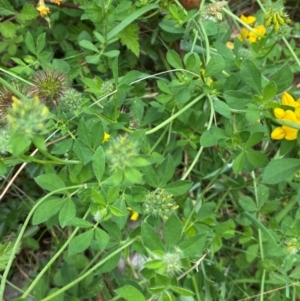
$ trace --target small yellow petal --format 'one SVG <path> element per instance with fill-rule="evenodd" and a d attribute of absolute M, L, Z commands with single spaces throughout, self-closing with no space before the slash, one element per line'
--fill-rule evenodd
<path fill-rule="evenodd" d="M 284 120 L 285 120 L 297 123 L 297 118 L 294 112 L 290 110 L 286 110 L 285 113 L 285 115 Z"/>
<path fill-rule="evenodd" d="M 230 41 L 226 42 L 227 49 L 228 48 L 232 50 L 234 49 L 234 43 Z"/>
<path fill-rule="evenodd" d="M 104 132 L 104 136 L 102 142 L 103 143 L 108 142 L 110 138 L 110 135 L 108 133 Z"/>
<path fill-rule="evenodd" d="M 280 140 L 284 139 L 285 135 L 285 131 L 281 128 L 283 127 L 278 127 L 274 129 L 271 134 L 271 138 L 275 140 Z"/>
<path fill-rule="evenodd" d="M 253 16 L 249 16 L 247 17 L 243 15 L 241 15 L 240 18 L 243 22 L 249 25 L 253 25 L 251 24 L 255 23 L 256 19 L 257 18 Z"/>
<path fill-rule="evenodd" d="M 293 140 L 297 139 L 298 131 L 298 130 L 291 127 L 285 126 L 283 124 L 282 128 L 285 132 L 285 139 L 288 140 Z"/>
<path fill-rule="evenodd" d="M 299 106 L 299 103 L 294 100 L 294 99 L 289 93 L 285 92 L 284 92 L 282 96 L 282 104 L 285 105 L 295 107 L 295 108 Z"/>
<path fill-rule="evenodd" d="M 285 116 L 285 111 L 283 109 L 279 108 L 275 108 L 274 110 L 274 114 L 276 118 L 281 119 L 283 119 Z"/>
<path fill-rule="evenodd" d="M 130 219 L 131 220 L 136 221 L 138 219 L 139 215 L 139 213 L 135 211 L 133 211 L 131 216 Z"/>

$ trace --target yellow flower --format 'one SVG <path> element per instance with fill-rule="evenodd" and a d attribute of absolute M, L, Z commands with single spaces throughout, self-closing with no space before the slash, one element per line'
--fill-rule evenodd
<path fill-rule="evenodd" d="M 282 96 L 282 104 L 285 105 L 290 106 L 296 108 L 300 106 L 300 102 L 299 100 L 295 101 L 294 99 L 289 93 L 285 92 L 284 92 Z"/>
<path fill-rule="evenodd" d="M 297 139 L 298 130 L 291 127 L 290 127 L 283 125 L 282 128 L 285 132 L 285 139 L 288 140 L 293 140 Z"/>
<path fill-rule="evenodd" d="M 110 138 L 110 135 L 108 133 L 104 132 L 104 136 L 102 142 L 103 143 L 108 142 Z"/>
<path fill-rule="evenodd" d="M 228 48 L 232 50 L 234 49 L 234 43 L 230 41 L 226 42 L 227 49 Z"/>
<path fill-rule="evenodd" d="M 52 3 L 59 5 L 61 4 L 62 0 L 51 0 Z"/>
<path fill-rule="evenodd" d="M 245 28 L 242 28 L 241 32 L 238 36 L 238 39 L 241 41 L 245 41 L 243 40 L 247 39 L 249 32 L 249 30 Z"/>
<path fill-rule="evenodd" d="M 281 128 L 283 127 L 277 127 L 272 131 L 271 136 L 271 138 L 275 140 L 280 140 L 284 139 L 285 135 L 285 131 Z"/>
<path fill-rule="evenodd" d="M 261 39 L 261 35 L 262 36 L 266 33 L 266 29 L 264 25 L 260 25 L 258 26 L 254 28 L 253 27 L 254 32 L 249 31 L 248 39 L 250 43 L 255 43 L 256 41 Z"/>
<path fill-rule="evenodd" d="M 282 127 L 278 127 L 273 130 L 271 134 L 271 138 L 275 140 L 281 140 L 285 138 L 287 140 L 293 140 L 297 139 L 298 131 L 297 129 L 283 125 Z"/>
<path fill-rule="evenodd" d="M 43 17 L 50 13 L 50 9 L 45 5 L 44 1 L 39 1 L 37 8 L 37 9 L 39 12 L 41 17 Z"/>
<path fill-rule="evenodd" d="M 138 219 L 139 215 L 139 213 L 135 211 L 133 211 L 131 215 L 130 220 L 135 221 Z"/>
<path fill-rule="evenodd" d="M 256 17 L 252 16 L 247 17 L 243 15 L 241 15 L 240 18 L 243 22 L 249 25 L 251 25 L 255 23 L 256 19 Z"/>

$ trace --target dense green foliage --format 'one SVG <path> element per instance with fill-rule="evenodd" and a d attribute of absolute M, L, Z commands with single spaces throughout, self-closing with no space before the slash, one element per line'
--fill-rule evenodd
<path fill-rule="evenodd" d="M 185 10 L 179 1 L 157 0 L 96 0 L 50 1 L 0 0 L 0 54 L 0 164 L 1 184 L 0 237 L 1 301 L 8 287 L 12 286 L 19 294 L 14 300 L 56 301 L 113 300 L 145 301 L 294 300 L 299 296 L 300 204 L 299 160 L 300 94 L 293 77 L 300 71 L 299 51 L 296 46 L 300 25 L 291 21 L 281 2 L 253 1 L 257 9 L 246 17 L 239 15 L 247 6 L 235 7 L 234 3 L 202 1 L 199 9 Z M 14 276 L 22 274 L 26 279 L 20 285 L 12 283 Z"/>

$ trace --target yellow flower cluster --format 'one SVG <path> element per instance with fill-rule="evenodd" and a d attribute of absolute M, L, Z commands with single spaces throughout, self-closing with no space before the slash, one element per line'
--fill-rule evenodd
<path fill-rule="evenodd" d="M 243 28 L 238 36 L 238 39 L 241 41 L 248 40 L 249 43 L 254 43 L 258 40 L 260 40 L 262 36 L 264 36 L 266 32 L 266 29 L 264 25 L 259 25 L 254 27 L 253 27 L 252 31 L 248 30 L 247 28 Z M 245 23 L 248 25 L 253 26 L 256 21 L 256 18 L 253 16 L 245 17 L 247 16 L 241 15 L 240 19 Z"/>
<path fill-rule="evenodd" d="M 288 106 L 293 108 L 293 110 L 285 110 L 281 108 L 275 108 L 274 110 L 274 114 L 277 119 L 279 119 L 292 122 L 300 125 L 300 100 L 299 98 L 296 102 L 295 100 L 289 93 L 285 92 L 284 91 L 282 98 L 282 105 Z M 297 139 L 298 131 L 299 130 L 285 125 L 280 126 L 282 127 L 277 127 L 273 130 L 271 134 L 271 138 L 275 140 L 280 140 L 284 139 L 289 140 L 293 140 Z"/>
<path fill-rule="evenodd" d="M 39 11 L 41 17 L 43 17 L 47 20 L 50 25 L 50 20 L 49 20 L 47 15 L 50 14 L 50 10 L 49 7 L 47 7 L 44 1 L 45 0 L 39 0 L 38 4 L 36 9 Z M 51 0 L 51 2 L 57 5 L 60 5 L 62 1 L 63 0 Z"/>

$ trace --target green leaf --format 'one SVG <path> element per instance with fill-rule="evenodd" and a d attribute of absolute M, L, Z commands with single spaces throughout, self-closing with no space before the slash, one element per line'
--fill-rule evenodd
<path fill-rule="evenodd" d="M 65 187 L 65 184 L 60 177 L 55 174 L 44 174 L 34 178 L 34 179 L 37 184 L 42 188 L 46 190 L 53 191 L 60 189 Z"/>
<path fill-rule="evenodd" d="M 155 188 L 159 187 L 159 183 L 158 180 L 157 175 L 153 167 L 151 166 L 147 166 L 143 168 L 144 179 L 146 183 L 150 186 Z"/>
<path fill-rule="evenodd" d="M 229 105 L 223 101 L 218 100 L 220 99 L 215 98 L 213 103 L 215 111 L 221 115 L 231 120 L 232 119 L 232 115 L 231 114 Z"/>
<path fill-rule="evenodd" d="M 29 50 L 31 52 L 36 55 L 37 54 L 35 45 L 32 35 L 30 31 L 27 31 L 26 35 L 25 36 L 25 42 L 26 46 Z"/>
<path fill-rule="evenodd" d="M 210 147 L 218 144 L 218 141 L 222 139 L 228 139 L 228 137 L 226 135 L 224 130 L 220 128 L 213 126 L 208 130 L 207 130 L 201 135 L 200 142 L 201 146 L 206 147 Z"/>
<path fill-rule="evenodd" d="M 109 58 L 113 58 L 117 57 L 120 53 L 120 51 L 118 50 L 113 50 L 103 53 L 103 55 Z"/>
<path fill-rule="evenodd" d="M 241 152 L 234 160 L 232 168 L 234 173 L 236 174 L 240 172 L 244 165 L 245 161 L 245 153 L 243 152 Z"/>
<path fill-rule="evenodd" d="M 247 148 L 249 148 L 253 146 L 262 141 L 263 136 L 264 138 L 264 133 L 260 132 L 256 132 L 252 133 L 247 142 L 245 146 Z"/>
<path fill-rule="evenodd" d="M 184 57 L 184 62 L 187 70 L 194 72 L 197 74 L 200 74 L 200 59 L 198 54 L 194 52 L 188 52 Z"/>
<path fill-rule="evenodd" d="M 32 20 L 36 18 L 39 14 L 36 8 L 32 3 L 26 3 L 28 2 L 24 3 L 20 12 L 17 17 L 17 20 L 22 21 L 22 22 Z"/>
<path fill-rule="evenodd" d="M 246 59 L 242 62 L 241 67 L 241 78 L 244 83 L 251 88 L 260 95 L 262 94 L 262 78 L 261 73 L 252 60 L 248 59 Z"/>
<path fill-rule="evenodd" d="M 194 294 L 193 292 L 187 289 L 180 287 L 170 286 L 170 289 L 176 293 L 183 296 L 193 296 Z"/>
<path fill-rule="evenodd" d="M 259 246 L 258 244 L 254 244 L 250 246 L 249 246 L 246 251 L 245 255 L 246 257 L 246 261 L 249 263 L 253 262 L 257 256 L 258 252 Z"/>
<path fill-rule="evenodd" d="M 161 187 L 165 185 L 173 176 L 175 172 L 175 166 L 173 158 L 169 155 L 158 167 L 156 171 L 157 176 L 159 179 L 159 184 Z"/>
<path fill-rule="evenodd" d="M 263 97 L 264 101 L 267 101 L 274 97 L 277 93 L 277 84 L 276 86 L 275 82 L 272 81 L 270 82 L 264 87 L 263 92 Z"/>
<path fill-rule="evenodd" d="M 204 77 L 211 77 L 217 75 L 221 72 L 222 72 L 225 66 L 225 63 L 223 57 L 220 55 L 214 55 L 210 60 L 208 64 L 205 69 Z"/>
<path fill-rule="evenodd" d="M 180 244 L 179 245 L 180 248 L 183 252 L 183 258 L 188 258 L 196 256 L 200 256 L 203 252 L 207 236 L 206 234 L 201 234 L 194 236 L 186 240 Z"/>
<path fill-rule="evenodd" d="M 108 207 L 111 213 L 115 216 L 123 216 L 126 215 L 122 212 L 124 211 L 122 211 L 116 207 L 111 205 L 108 205 Z"/>
<path fill-rule="evenodd" d="M 36 44 L 36 48 L 37 54 L 41 53 L 45 46 L 46 42 L 45 37 L 46 39 L 46 33 L 44 32 L 40 34 L 37 38 Z"/>
<path fill-rule="evenodd" d="M 175 196 L 183 195 L 184 194 L 189 191 L 193 183 L 189 181 L 185 180 L 178 180 L 180 181 L 173 182 L 164 186 L 164 188 L 167 192 L 172 194 Z"/>
<path fill-rule="evenodd" d="M 134 168 L 128 167 L 126 167 L 124 172 L 124 176 L 126 180 L 132 183 L 136 183 L 139 184 L 143 183 L 142 175 L 140 171 Z"/>
<path fill-rule="evenodd" d="M 267 156 L 259 151 L 255 151 L 250 149 L 248 150 L 246 150 L 245 153 L 247 159 L 251 165 L 255 168 L 261 168 L 265 167 L 268 163 L 268 159 Z"/>
<path fill-rule="evenodd" d="M 276 83 L 277 87 L 277 93 L 280 93 L 288 89 L 292 84 L 294 77 L 292 72 L 291 69 L 288 64 L 287 64 L 283 66 L 274 73 L 270 80 Z"/>
<path fill-rule="evenodd" d="M 14 23 L 10 22 L 3 22 L 5 23 L 0 23 L 0 32 L 3 36 L 5 38 L 10 39 L 14 37 L 16 33 L 16 27 Z"/>
<path fill-rule="evenodd" d="M 8 16 L 15 15 L 17 13 L 14 9 L 12 5 L 10 4 L 8 0 L 0 0 L 0 15 L 3 16 Z"/>
<path fill-rule="evenodd" d="M 253 102 L 253 96 L 252 94 L 248 94 L 240 91 L 233 90 L 229 90 L 224 93 L 224 97 L 227 103 L 231 109 L 242 110 L 246 108 L 249 103 Z"/>
<path fill-rule="evenodd" d="M 258 209 L 255 203 L 251 197 L 247 196 L 241 196 L 239 200 L 239 203 L 243 210 L 244 210 L 248 212 L 256 212 Z"/>
<path fill-rule="evenodd" d="M 121 22 L 121 23 L 114 27 L 113 28 L 107 35 L 107 41 L 111 40 L 112 39 L 120 32 L 126 27 L 139 17 L 146 13 L 147 12 L 154 9 L 159 8 L 158 4 L 150 4 L 148 5 L 143 7 L 135 11 Z"/>
<path fill-rule="evenodd" d="M 167 249 L 171 249 L 171 247 L 175 246 L 176 242 L 177 243 L 181 236 L 182 229 L 182 225 L 180 219 L 174 214 L 172 214 L 168 219 L 165 224 L 163 229 L 164 239 Z"/>
<path fill-rule="evenodd" d="M 166 57 L 168 62 L 172 67 L 177 69 L 181 69 L 183 68 L 181 59 L 179 55 L 176 51 L 172 50 L 169 50 Z"/>
<path fill-rule="evenodd" d="M 120 41 L 122 45 L 127 47 L 127 49 L 131 50 L 138 58 L 140 53 L 139 36 L 139 27 L 137 24 L 131 23 L 133 24 L 130 24 L 126 27 L 118 34 L 118 38 L 120 38 Z"/>
<path fill-rule="evenodd" d="M 164 246 L 162 243 L 161 239 L 155 230 L 149 225 L 145 222 L 143 222 L 141 226 L 141 234 L 143 243 L 145 247 L 152 251 L 158 251 L 156 250 L 164 251 Z"/>
<path fill-rule="evenodd" d="M 99 228 L 95 228 L 95 239 L 100 250 L 101 251 L 103 251 L 108 244 L 109 240 L 109 237 L 107 233 L 101 229 Z"/>
<path fill-rule="evenodd" d="M 99 51 L 98 49 L 94 44 L 87 40 L 82 40 L 78 42 L 80 43 L 79 44 L 82 48 L 93 51 L 94 52 L 98 53 Z"/>
<path fill-rule="evenodd" d="M 72 199 L 68 199 L 64 204 L 62 208 L 59 213 L 59 222 L 61 227 L 63 228 L 68 225 L 71 220 L 74 219 L 74 218 L 76 214 L 76 207 Z"/>
<path fill-rule="evenodd" d="M 105 169 L 105 155 L 102 146 L 99 146 L 93 155 L 92 160 L 92 167 L 97 180 L 100 183 L 102 179 Z"/>
<path fill-rule="evenodd" d="M 76 218 L 76 216 L 74 219 L 70 220 L 71 221 L 67 224 L 70 226 L 72 226 L 82 228 L 89 228 L 93 227 L 93 223 L 92 225 L 91 223 L 80 218 Z"/>
<path fill-rule="evenodd" d="M 115 293 L 122 298 L 129 301 L 145 301 L 145 298 L 141 292 L 136 288 L 130 285 L 126 285 L 122 287 L 115 290 Z"/>
<path fill-rule="evenodd" d="M 289 158 L 281 158 L 283 159 L 279 159 L 273 160 L 268 164 L 264 170 L 263 175 L 263 180 L 262 178 L 263 183 L 268 184 L 275 184 L 286 181 L 288 178 L 296 174 L 300 168 L 300 161 L 299 159 Z"/>
<path fill-rule="evenodd" d="M 68 254 L 69 256 L 80 253 L 86 250 L 90 245 L 94 235 L 94 229 L 90 229 L 90 230 L 80 234 L 71 240 L 70 244 L 69 245 Z"/>
<path fill-rule="evenodd" d="M 14 247 L 14 243 L 10 242 L 6 242 L 8 243 L 0 244 L 0 271 L 5 269 L 9 260 L 10 256 L 11 256 L 13 247 Z M 19 248 L 18 246 L 17 251 L 18 253 Z"/>
<path fill-rule="evenodd" d="M 42 223 L 46 221 L 51 217 L 57 213 L 63 206 L 67 200 L 66 199 L 58 198 L 53 198 L 43 202 L 36 210 L 33 215 L 32 224 L 35 225 Z"/>

